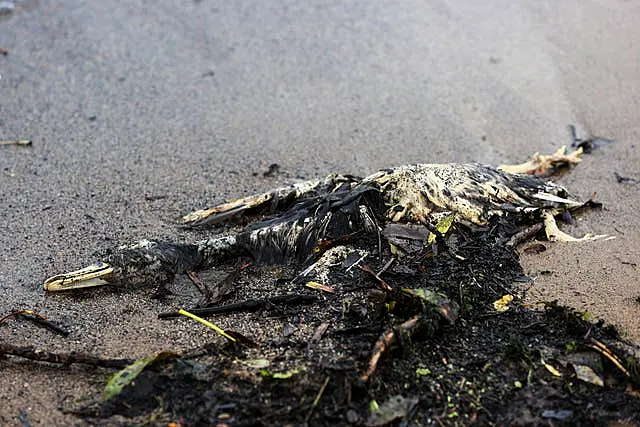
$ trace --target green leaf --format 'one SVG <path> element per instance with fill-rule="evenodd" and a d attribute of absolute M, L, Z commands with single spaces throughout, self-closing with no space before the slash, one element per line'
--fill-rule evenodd
<path fill-rule="evenodd" d="M 276 379 L 287 379 L 300 372 L 298 371 L 300 370 L 294 369 L 283 372 L 271 372 L 265 369 L 260 370 L 260 375 L 264 377 L 270 377 Z"/>
<path fill-rule="evenodd" d="M 426 376 L 431 374 L 431 373 L 430 369 L 426 368 L 419 368 L 417 369 L 416 370 L 416 374 L 419 376 Z"/>
<path fill-rule="evenodd" d="M 276 379 L 286 379 L 291 378 L 291 377 L 299 372 L 297 369 L 293 369 L 288 371 L 276 373 L 275 373 L 271 376 Z"/>
<path fill-rule="evenodd" d="M 157 361 L 178 357 L 178 354 L 170 351 L 162 351 L 162 352 L 139 359 L 130 365 L 118 372 L 110 378 L 105 387 L 105 398 L 109 399 L 120 394 L 124 387 L 128 385 L 150 364 Z"/>
<path fill-rule="evenodd" d="M 447 216 L 443 218 L 436 224 L 436 228 L 440 234 L 445 235 L 448 231 L 453 223 L 455 216 L 454 214 Z M 433 244 L 436 239 L 436 235 L 433 233 L 429 233 L 427 240 L 427 244 Z"/>

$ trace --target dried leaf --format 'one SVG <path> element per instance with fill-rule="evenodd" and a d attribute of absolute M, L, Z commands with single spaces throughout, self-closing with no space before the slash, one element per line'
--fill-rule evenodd
<path fill-rule="evenodd" d="M 225 334 L 229 336 L 235 340 L 235 342 L 243 344 L 249 347 L 251 347 L 256 348 L 260 346 L 254 341 L 240 333 L 236 331 L 232 330 L 224 330 Z"/>
<path fill-rule="evenodd" d="M 251 368 L 262 369 L 268 367 L 270 363 L 269 360 L 265 359 L 249 359 L 245 360 L 238 360 L 238 362 L 242 364 Z"/>
<path fill-rule="evenodd" d="M 269 371 L 263 368 L 260 372 L 261 376 L 266 377 L 270 377 L 276 379 L 288 379 L 297 374 L 300 372 L 298 369 L 292 369 L 287 371 L 281 372 L 276 372 L 274 373 Z"/>
<path fill-rule="evenodd" d="M 317 327 L 308 343 L 308 348 L 311 348 L 320 341 L 322 337 L 327 330 L 331 322 L 325 321 Z"/>
<path fill-rule="evenodd" d="M 549 364 L 545 362 L 546 361 L 542 358 L 541 357 L 541 362 L 544 367 L 553 375 L 557 377 L 562 377 L 562 373 L 559 372 L 556 368 Z"/>
<path fill-rule="evenodd" d="M 583 365 L 571 364 L 574 370 L 577 378 L 583 381 L 602 387 L 604 386 L 604 382 L 602 378 L 591 368 L 589 366 Z"/>
<path fill-rule="evenodd" d="M 504 312 L 510 309 L 509 305 L 513 299 L 512 295 L 507 294 L 498 300 L 494 301 L 493 304 L 494 309 L 499 312 Z"/>
<path fill-rule="evenodd" d="M 403 292 L 412 296 L 419 298 L 425 302 L 437 308 L 441 315 L 447 319 L 451 324 L 455 324 L 458 317 L 459 308 L 457 304 L 449 299 L 429 289 L 421 288 L 416 289 L 402 288 Z"/>
<path fill-rule="evenodd" d="M 330 293 L 335 293 L 334 289 L 329 286 L 317 282 L 311 281 L 310 281 L 305 284 L 308 288 L 321 290 Z"/>
<path fill-rule="evenodd" d="M 399 257 L 406 255 L 405 251 L 400 248 L 392 243 L 389 243 L 390 251 L 392 255 Z"/>
<path fill-rule="evenodd" d="M 397 419 L 406 417 L 413 407 L 418 403 L 418 399 L 414 398 L 406 398 L 400 395 L 397 395 L 392 397 L 377 408 L 371 414 L 365 425 L 370 427 L 386 425 Z M 370 405 L 370 412 L 372 408 L 372 405 Z"/>

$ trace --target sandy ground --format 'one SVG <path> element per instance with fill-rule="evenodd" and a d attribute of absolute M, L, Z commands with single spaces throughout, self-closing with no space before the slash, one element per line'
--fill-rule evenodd
<path fill-rule="evenodd" d="M 33 308 L 71 326 L 72 334 L 66 339 L 22 321 L 0 324 L 0 341 L 58 351 L 88 351 L 107 357 L 132 357 L 167 348 L 190 348 L 212 338 L 186 321 L 160 322 L 155 314 L 175 307 L 150 299 L 151 291 L 111 292 L 100 290 L 79 296 L 42 294 L 42 280 L 51 274 L 71 270 L 95 260 L 96 251 L 148 237 L 194 241 L 204 236 L 175 229 L 175 219 L 185 212 L 238 195 L 336 171 L 362 174 L 387 166 L 412 162 L 478 161 L 493 164 L 524 161 L 532 151 L 550 151 L 570 141 L 566 126 L 573 122 L 584 132 L 613 139 L 617 142 L 596 152 L 560 181 L 579 197 L 589 198 L 594 192 L 606 208 L 586 213 L 568 231 L 612 234 L 616 240 L 580 245 L 548 244 L 546 253 L 522 256 L 526 271 L 537 280 L 531 290 L 532 301 L 557 299 L 619 326 L 628 338 L 640 342 L 639 266 L 640 258 L 640 183 L 617 183 L 614 172 L 640 180 L 640 158 L 637 139 L 640 133 L 640 3 L 620 0 L 543 2 L 474 0 L 385 2 L 235 1 L 71 1 L 23 0 L 10 13 L 0 16 L 0 64 L 0 140 L 33 139 L 32 147 L 0 146 L 0 314 L 19 308 Z M 0 425 L 17 425 L 21 409 L 32 425 L 78 425 L 78 419 L 59 411 L 60 402 L 81 397 L 104 374 L 87 368 L 61 368 L 8 359 L 0 362 Z M 262 173 L 270 163 L 279 163 L 288 176 L 264 179 Z"/>

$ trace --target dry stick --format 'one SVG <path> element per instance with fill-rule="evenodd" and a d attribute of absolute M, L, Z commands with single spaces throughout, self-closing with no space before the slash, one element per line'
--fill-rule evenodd
<path fill-rule="evenodd" d="M 382 280 L 381 277 L 382 274 L 388 270 L 388 269 L 396 259 L 395 257 L 391 257 L 389 260 L 376 275 L 376 277 L 378 280 Z"/>
<path fill-rule="evenodd" d="M 70 332 L 62 327 L 48 320 L 46 316 L 40 314 L 32 310 L 26 309 L 22 310 L 16 310 L 6 315 L 0 319 L 0 324 L 13 317 L 18 318 L 22 318 L 29 321 L 33 322 L 39 325 L 49 329 L 54 332 L 60 334 L 64 336 L 69 336 Z"/>
<path fill-rule="evenodd" d="M 30 140 L 13 140 L 9 141 L 0 141 L 0 145 L 17 145 L 28 146 L 32 145 L 32 141 Z"/>
<path fill-rule="evenodd" d="M 312 337 L 309 341 L 307 346 L 307 350 L 311 349 L 320 341 L 322 337 L 325 333 L 330 325 L 330 321 L 325 321 L 317 327 Z"/>
<path fill-rule="evenodd" d="M 515 247 L 523 241 L 531 237 L 543 229 L 544 225 L 543 223 L 537 223 L 533 225 L 526 228 L 512 236 L 506 244 L 507 247 Z"/>
<path fill-rule="evenodd" d="M 394 290 L 393 289 L 390 285 L 388 285 L 384 280 L 379 277 L 376 273 L 369 265 L 365 265 L 361 266 L 359 264 L 358 268 L 363 271 L 367 273 L 379 283 L 383 290 L 390 291 Z"/>
<path fill-rule="evenodd" d="M 313 402 L 311 407 L 305 418 L 305 424 L 307 424 L 312 415 L 312 414 L 314 410 L 317 406 L 330 380 L 330 376 L 327 376 L 316 397 Z"/>
<path fill-rule="evenodd" d="M 109 368 L 123 368 L 133 363 L 134 359 L 105 359 L 92 355 L 84 353 L 55 353 L 36 349 L 32 346 L 17 346 L 10 344 L 0 343 L 0 355 L 12 355 L 36 361 L 68 365 L 71 364 L 84 364 L 94 366 Z"/>
<path fill-rule="evenodd" d="M 585 346 L 597 351 L 612 362 L 625 376 L 630 377 L 630 374 L 627 370 L 622 364 L 616 355 L 607 347 L 602 343 L 593 338 L 589 338 L 589 342 L 585 344 Z"/>
<path fill-rule="evenodd" d="M 394 328 L 389 328 L 380 336 L 374 347 L 369 363 L 368 369 L 361 377 L 362 381 L 366 382 L 375 371 L 380 358 L 385 351 L 398 341 L 397 334 Z M 398 329 L 404 332 L 412 333 L 421 318 L 421 315 L 416 315 L 400 325 Z"/>
<path fill-rule="evenodd" d="M 205 316 L 210 315 L 243 311 L 255 311 L 267 305 L 285 305 L 306 304 L 314 302 L 318 300 L 318 296 L 312 295 L 287 294 L 284 295 L 260 299 L 247 300 L 242 302 L 222 306 L 188 309 L 190 313 L 200 316 Z M 179 311 L 171 312 L 159 313 L 158 318 L 162 319 L 180 317 Z"/>
<path fill-rule="evenodd" d="M 35 314 L 20 314 L 20 317 L 46 328 L 56 333 L 66 337 L 70 334 L 70 331 L 60 326 L 55 323 L 50 321 L 46 317 L 33 313 Z"/>

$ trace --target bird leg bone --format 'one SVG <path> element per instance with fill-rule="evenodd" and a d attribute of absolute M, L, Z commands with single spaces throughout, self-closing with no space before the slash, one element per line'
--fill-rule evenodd
<path fill-rule="evenodd" d="M 587 234 L 581 238 L 577 238 L 561 231 L 558 227 L 556 221 L 552 212 L 544 212 L 542 215 L 544 220 L 544 224 L 546 235 L 549 241 L 572 242 L 582 242 L 600 240 L 610 240 L 615 238 L 615 236 L 601 235 L 595 235 Z"/>
<path fill-rule="evenodd" d="M 544 177 L 551 175 L 559 168 L 573 165 L 582 161 L 583 148 L 579 148 L 575 151 L 569 154 L 566 153 L 567 149 L 566 144 L 551 155 L 543 155 L 537 152 L 533 154 L 531 158 L 527 162 L 516 165 L 500 165 L 498 169 L 508 173 L 515 173 L 535 175 Z"/>

